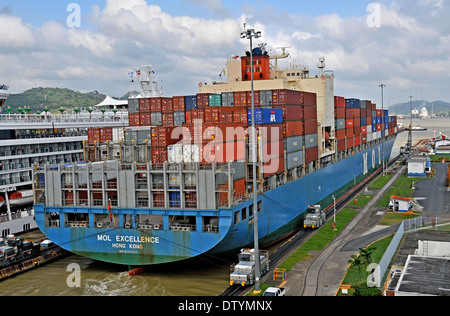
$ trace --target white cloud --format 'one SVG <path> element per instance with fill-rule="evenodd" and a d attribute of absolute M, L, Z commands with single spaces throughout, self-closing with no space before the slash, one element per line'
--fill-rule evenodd
<path fill-rule="evenodd" d="M 34 36 L 32 27 L 24 24 L 20 18 L 8 15 L 0 14 L 0 22 L 1 28 L 0 45 L 2 48 L 2 50 L 7 50 L 11 48 L 28 48 L 32 47 L 36 44 Z"/>

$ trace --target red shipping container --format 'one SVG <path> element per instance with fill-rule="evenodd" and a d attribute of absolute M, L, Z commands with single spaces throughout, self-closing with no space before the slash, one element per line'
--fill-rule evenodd
<path fill-rule="evenodd" d="M 150 103 L 151 103 L 149 98 L 144 98 L 146 99 L 139 99 L 139 112 L 150 112 Z"/>
<path fill-rule="evenodd" d="M 205 123 L 215 123 L 219 122 L 219 107 L 207 107 L 204 110 Z"/>
<path fill-rule="evenodd" d="M 270 177 L 276 174 L 280 173 L 284 171 L 284 157 L 278 157 L 280 158 L 271 159 L 271 161 L 263 164 L 263 174 L 264 178 Z"/>
<path fill-rule="evenodd" d="M 304 133 L 305 135 L 312 134 L 316 134 L 318 131 L 318 124 L 317 120 L 307 120 L 309 121 L 304 121 Z"/>
<path fill-rule="evenodd" d="M 150 111 L 153 112 L 161 112 L 162 100 L 162 98 L 158 97 L 153 97 L 155 98 L 150 98 Z"/>
<path fill-rule="evenodd" d="M 163 113 L 162 116 L 162 125 L 165 127 L 173 127 L 174 125 L 174 116 L 173 112 L 171 113 Z"/>
<path fill-rule="evenodd" d="M 246 135 L 246 131 L 240 123 L 219 123 L 208 128 L 206 133 L 203 134 L 206 139 L 214 139 L 220 142 L 228 142 L 240 140 L 245 140 Z"/>
<path fill-rule="evenodd" d="M 167 147 L 152 147 L 152 163 L 157 164 L 162 164 L 167 161 Z"/>
<path fill-rule="evenodd" d="M 290 121 L 283 123 L 283 134 L 287 137 L 299 136 L 304 135 L 303 124 L 303 122 L 299 121 Z"/>
<path fill-rule="evenodd" d="M 351 128 L 346 128 L 346 134 L 347 138 L 349 137 L 353 137 L 354 135 L 354 131 L 353 127 L 349 127 Z"/>
<path fill-rule="evenodd" d="M 254 105 L 257 107 L 259 107 L 260 103 L 260 91 L 254 91 L 255 100 Z M 247 95 L 246 104 L 248 104 L 248 106 L 252 106 L 252 95 L 251 91 L 247 91 Z"/>
<path fill-rule="evenodd" d="M 348 119 L 353 119 L 353 109 L 349 108 L 346 108 L 345 113 L 345 118 Z"/>
<path fill-rule="evenodd" d="M 355 117 L 353 120 L 353 126 L 356 127 L 360 127 L 361 123 L 361 119 L 359 117 Z"/>
<path fill-rule="evenodd" d="M 367 115 L 367 109 L 365 108 L 361 108 L 360 111 L 360 117 L 366 117 Z"/>
<path fill-rule="evenodd" d="M 191 123 L 194 124 L 195 124 L 195 120 L 202 120 L 200 121 L 205 122 L 205 120 L 204 109 L 194 109 L 192 110 L 191 111 Z"/>
<path fill-rule="evenodd" d="M 139 120 L 140 124 L 138 125 L 143 126 L 150 126 L 151 124 L 151 116 L 150 112 L 146 112 L 142 113 L 141 111 Z"/>
<path fill-rule="evenodd" d="M 354 146 L 354 137 L 348 137 L 347 140 L 347 149 L 353 148 Z"/>
<path fill-rule="evenodd" d="M 367 142 L 367 136 L 366 135 L 362 135 L 361 138 L 361 142 L 362 144 L 366 144 Z"/>
<path fill-rule="evenodd" d="M 361 126 L 361 133 L 362 135 L 366 135 L 367 133 L 367 126 Z"/>
<path fill-rule="evenodd" d="M 133 127 L 134 126 L 139 126 L 140 124 L 140 114 L 138 113 L 129 113 L 129 126 Z"/>
<path fill-rule="evenodd" d="M 161 100 L 161 104 L 162 112 L 165 113 L 173 113 L 173 99 L 171 98 L 162 98 Z"/>
<path fill-rule="evenodd" d="M 183 96 L 177 96 L 173 97 L 173 108 L 174 112 L 183 111 L 185 111 L 185 97 Z"/>
<path fill-rule="evenodd" d="M 301 92 L 301 105 L 310 106 L 317 106 L 317 96 L 315 93 L 307 92 Z"/>
<path fill-rule="evenodd" d="M 154 192 L 152 193 L 153 201 L 153 207 L 158 208 L 165 208 L 165 193 L 163 192 Z"/>
<path fill-rule="evenodd" d="M 245 159 L 245 140 L 238 140 L 240 141 L 228 142 L 223 143 L 221 142 L 214 144 L 215 150 L 214 148 L 214 153 L 215 161 L 219 163 L 234 161 L 241 161 Z"/>
<path fill-rule="evenodd" d="M 234 198 L 237 199 L 241 198 L 245 195 L 246 191 L 246 189 L 245 178 L 243 179 L 234 181 L 233 185 L 234 193 Z"/>
<path fill-rule="evenodd" d="M 337 148 L 338 152 L 341 152 L 346 150 L 345 141 L 345 139 L 341 140 L 338 140 L 337 143 Z"/>
<path fill-rule="evenodd" d="M 273 125 L 269 125 L 257 126 L 258 134 L 260 140 L 264 142 L 264 143 L 269 142 L 277 141 L 283 139 L 283 124 L 275 124 Z M 249 130 L 249 140 L 251 136 L 251 130 Z"/>
<path fill-rule="evenodd" d="M 382 110 L 376 110 L 377 114 L 377 117 L 382 117 Z"/>
<path fill-rule="evenodd" d="M 381 131 L 382 129 L 381 125 L 382 126 L 381 124 L 377 124 L 377 131 Z"/>
<path fill-rule="evenodd" d="M 318 147 L 314 147 L 305 150 L 305 163 L 307 163 L 311 162 L 315 160 L 318 160 Z"/>
<path fill-rule="evenodd" d="M 346 129 L 347 128 L 353 128 L 354 124 L 354 123 L 353 119 L 347 119 L 345 122 Z"/>
<path fill-rule="evenodd" d="M 304 120 L 317 120 L 317 107 L 309 106 L 305 106 L 304 109 Z"/>
<path fill-rule="evenodd" d="M 237 107 L 246 107 L 247 105 L 247 92 L 243 91 L 245 92 L 234 92 L 234 106 Z"/>
<path fill-rule="evenodd" d="M 344 140 L 346 136 L 345 129 L 340 129 L 342 130 L 337 130 L 335 131 L 336 135 L 336 139 L 339 140 Z"/>
<path fill-rule="evenodd" d="M 185 112 L 186 124 L 189 125 L 192 123 L 191 118 L 191 111 L 187 111 Z"/>
<path fill-rule="evenodd" d="M 354 142 L 355 146 L 360 146 L 361 144 L 361 136 L 357 136 L 355 137 L 354 138 Z"/>
<path fill-rule="evenodd" d="M 274 108 L 282 109 L 283 111 L 283 117 L 284 121 L 299 121 L 303 120 L 303 107 L 298 105 L 286 105 L 282 106 L 278 105 L 279 106 L 274 106 Z"/>
<path fill-rule="evenodd" d="M 345 108 L 346 106 L 346 102 L 344 97 L 336 96 L 334 97 L 335 103 L 335 108 Z"/>
<path fill-rule="evenodd" d="M 219 123 L 233 123 L 233 112 L 221 112 L 218 117 Z"/>
<path fill-rule="evenodd" d="M 335 118 L 344 118 L 345 120 L 345 108 L 341 107 L 337 107 L 339 108 L 335 108 Z"/>
<path fill-rule="evenodd" d="M 353 111 L 353 118 L 359 118 L 361 117 L 361 113 L 360 108 L 354 108 Z"/>
<path fill-rule="evenodd" d="M 198 94 L 197 95 L 197 108 L 199 108 L 201 109 L 209 106 L 209 93 L 200 93 Z"/>

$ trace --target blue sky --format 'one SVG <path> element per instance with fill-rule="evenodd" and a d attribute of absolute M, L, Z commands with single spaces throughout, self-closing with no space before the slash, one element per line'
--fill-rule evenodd
<path fill-rule="evenodd" d="M 267 43 L 270 50 L 275 53 L 277 47 L 289 46 L 290 57 L 282 66 L 293 64 L 309 66 L 313 74 L 317 73 L 316 65 L 320 57 L 326 57 L 327 70 L 333 70 L 335 75 L 335 91 L 337 95 L 373 100 L 381 104 L 378 82 L 386 82 L 385 96 L 392 103 L 408 101 L 410 95 L 424 99 L 450 101 L 447 87 L 450 77 L 450 5 L 448 0 L 348 0 L 285 1 L 259 0 L 238 1 L 234 0 L 98 0 L 94 1 L 80 0 L 0 0 L 0 23 L 2 30 L 0 41 L 0 84 L 8 84 L 14 94 L 36 86 L 54 86 L 86 91 L 96 90 L 114 96 L 121 96 L 131 89 L 127 73 L 138 65 L 152 64 L 157 71 L 166 95 L 184 95 L 196 93 L 198 84 L 216 77 L 223 69 L 227 56 L 244 54 L 248 43 L 238 38 L 244 21 L 263 32 L 261 41 Z M 79 4 L 81 9 L 81 27 L 70 28 L 66 21 L 68 16 L 67 5 L 73 2 Z M 370 25 L 368 5 L 373 2 L 379 6 L 380 25 Z"/>
<path fill-rule="evenodd" d="M 242 12 L 244 6 L 250 5 L 256 8 L 263 8 L 267 7 L 285 11 L 313 16 L 335 13 L 343 17 L 350 16 L 360 16 L 365 14 L 367 5 L 374 1 L 362 0 L 345 0 L 341 1 L 331 0 L 321 0 L 317 1 L 301 0 L 290 0 L 274 1 L 252 0 L 243 1 L 233 0 L 223 1 L 225 8 L 231 12 L 233 17 L 238 17 Z M 13 14 L 21 17 L 25 23 L 29 23 L 36 27 L 49 20 L 53 20 L 63 22 L 67 16 L 66 8 L 69 3 L 76 3 L 80 5 L 84 13 L 88 14 L 92 13 L 92 6 L 96 5 L 103 9 L 106 4 L 106 0 L 96 0 L 92 1 L 88 0 L 41 0 L 37 1 L 27 0 L 2 0 L 0 3 L 0 8 L 7 6 L 11 8 Z M 177 16 L 185 15 L 206 18 L 212 18 L 218 15 L 209 11 L 203 6 L 198 4 L 194 1 L 184 0 L 165 0 L 151 1 L 147 0 L 147 4 L 155 4 L 161 7 L 164 11 Z"/>

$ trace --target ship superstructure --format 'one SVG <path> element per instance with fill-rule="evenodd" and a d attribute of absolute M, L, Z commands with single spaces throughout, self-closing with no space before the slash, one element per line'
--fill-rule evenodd
<path fill-rule="evenodd" d="M 199 94 L 186 96 L 138 98 L 129 100 L 129 128 L 93 128 L 89 130 L 84 163 L 47 165 L 34 171 L 34 193 L 37 221 L 41 230 L 56 243 L 67 250 L 99 260 L 128 265 L 151 265 L 182 260 L 208 253 L 223 253 L 249 246 L 253 243 L 254 213 L 258 212 L 260 244 L 264 246 L 285 237 L 301 228 L 304 213 L 310 205 L 319 205 L 324 208 L 331 204 L 333 195 L 337 198 L 377 170 L 389 159 L 397 131 L 396 117 L 391 117 L 370 101 L 334 96 L 334 74 L 324 71 L 324 60 L 320 59 L 318 76 L 311 76 L 306 66 L 278 71 L 278 59 L 286 57 L 287 53 L 271 57 L 262 46 L 254 50 L 255 98 L 255 119 L 249 109 L 251 102 L 249 74 L 251 68 L 248 56 L 230 58 L 227 66 L 228 82 L 199 83 Z M 250 127 L 254 118 L 257 128 L 257 157 L 252 157 Z M 253 187 L 253 164 L 257 165 L 257 187 Z M 258 192 L 257 205 L 251 198 L 254 189 Z M 120 140 L 113 135 L 124 135 Z"/>

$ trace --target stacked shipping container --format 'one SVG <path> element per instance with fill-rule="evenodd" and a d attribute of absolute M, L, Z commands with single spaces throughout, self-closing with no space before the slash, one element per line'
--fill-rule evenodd
<path fill-rule="evenodd" d="M 370 141 L 397 133 L 397 116 L 388 116 L 388 110 L 377 110 L 375 105 L 371 101 L 355 99 L 347 99 L 337 96 L 335 98 L 335 123 L 336 129 L 335 131 L 337 152 L 341 152 L 351 148 L 365 144 Z"/>
<path fill-rule="evenodd" d="M 250 91 L 216 94 L 200 94 L 189 96 L 178 96 L 171 98 L 146 98 L 129 100 L 129 126 L 152 126 L 152 163 L 175 162 L 212 162 L 245 161 L 245 134 L 234 135 L 232 140 L 227 139 L 227 127 L 232 133 L 237 128 L 247 129 L 252 123 L 251 111 L 252 95 Z M 319 158 L 318 141 L 317 102 L 316 94 L 290 90 L 263 90 L 254 92 L 255 116 L 258 132 L 258 148 L 264 168 L 265 177 L 315 161 Z M 335 127 L 336 150 L 340 152 L 396 132 L 396 117 L 388 117 L 388 111 L 377 110 L 376 105 L 368 101 L 356 99 L 347 99 L 335 96 Z M 89 129 L 89 143 L 112 141 L 112 136 L 108 129 Z M 176 135 L 173 139 L 171 132 L 179 125 L 188 135 Z M 273 161 L 279 167 L 267 173 L 269 161 Z M 201 131 L 194 131 L 195 121 L 201 124 Z M 264 138 L 278 133 L 278 137 Z M 176 145 L 183 138 L 185 143 Z"/>

